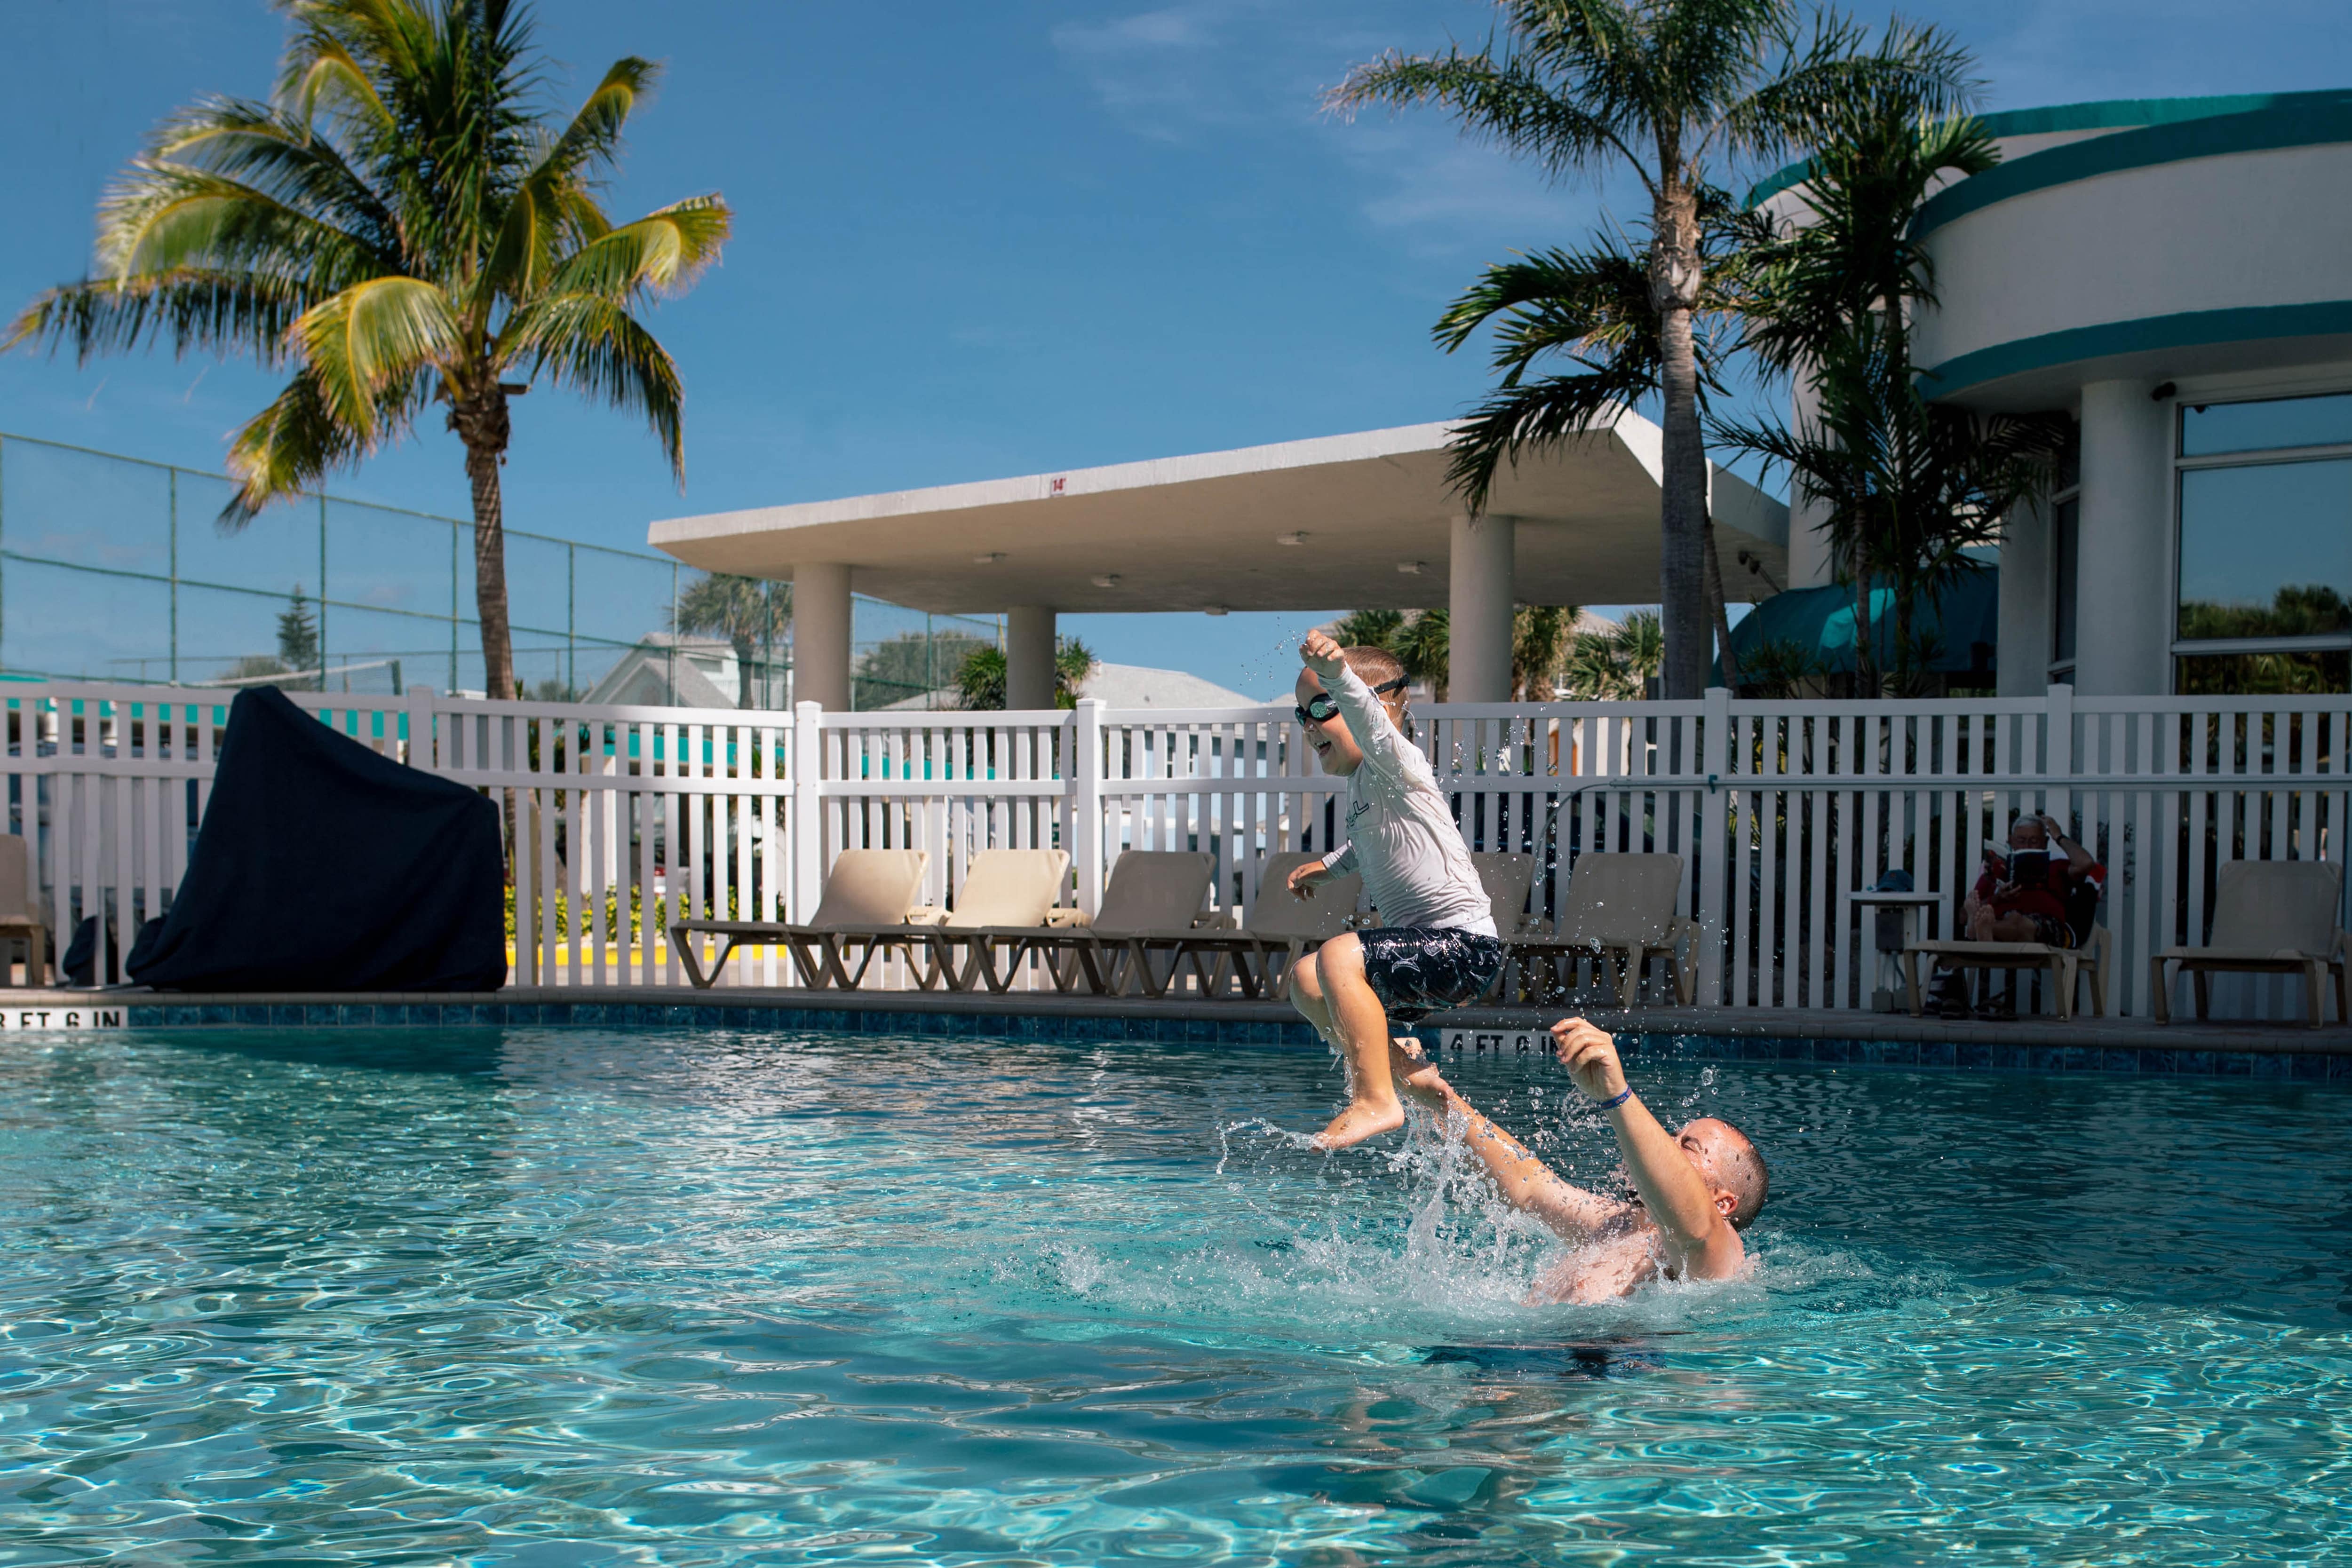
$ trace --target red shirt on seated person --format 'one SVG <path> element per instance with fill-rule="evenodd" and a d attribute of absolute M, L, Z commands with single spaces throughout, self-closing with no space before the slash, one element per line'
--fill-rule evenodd
<path fill-rule="evenodd" d="M 2067 839 L 2050 816 L 2021 814 L 2011 823 L 2009 856 L 1987 851 L 1984 870 L 1963 906 L 1963 921 L 1967 940 L 1992 942 L 2034 942 L 2063 948 L 2076 947 L 2088 933 L 2104 887 L 2107 871 L 2080 843 Z M 2039 879 L 2023 871 L 2027 855 L 2048 858 Z M 2054 841 L 2060 853 L 2048 852 Z"/>

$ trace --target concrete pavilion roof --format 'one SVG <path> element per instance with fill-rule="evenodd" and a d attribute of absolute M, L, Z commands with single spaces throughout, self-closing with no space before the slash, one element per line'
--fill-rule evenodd
<path fill-rule="evenodd" d="M 655 521 L 648 542 L 697 569 L 788 580 L 798 563 L 849 563 L 855 591 L 931 612 L 991 613 L 1013 605 L 1046 605 L 1063 612 L 1433 607 L 1447 603 L 1450 520 L 1461 506 L 1445 483 L 1450 423 L 1429 423 L 1159 460 Z M 1504 471 L 1489 511 L 1517 518 L 1514 594 L 1521 602 L 1646 603 L 1658 600 L 1660 429 L 1627 413 L 1604 428 Z M 1770 591 L 1735 561 L 1740 548 L 1760 556 L 1775 580 L 1786 581 L 1787 508 L 1737 476 L 1713 468 L 1709 485 L 1727 595 L 1740 601 Z"/>

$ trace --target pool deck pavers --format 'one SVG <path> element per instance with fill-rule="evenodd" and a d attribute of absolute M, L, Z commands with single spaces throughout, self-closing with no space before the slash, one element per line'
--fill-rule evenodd
<path fill-rule="evenodd" d="M 1015 991 L 998 994 L 729 988 L 702 991 L 670 987 L 515 988 L 491 993 L 166 994 L 131 988 L 96 992 L 0 988 L 0 1020 L 11 1032 L 89 1025 L 177 1028 L 488 1027 L 718 1028 L 1321 1049 L 1286 1004 L 1083 997 Z M 2162 1026 L 2133 1017 L 1947 1020 L 1855 1010 L 1647 1007 L 1583 1009 L 1636 1050 L 1706 1059 L 2030 1071 L 2213 1074 L 2352 1082 L 2352 1028 L 2269 1022 L 2183 1020 Z M 1453 1028 L 1475 1031 L 1461 1048 L 1513 1051 L 1533 1044 L 1519 1038 L 1571 1009 L 1519 1006 L 1461 1009 L 1426 1021 L 1414 1031 L 1427 1040 Z"/>

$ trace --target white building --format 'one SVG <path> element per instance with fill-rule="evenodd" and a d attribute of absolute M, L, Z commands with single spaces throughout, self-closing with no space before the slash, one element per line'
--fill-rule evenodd
<path fill-rule="evenodd" d="M 2079 452 L 2051 507 L 2012 523 L 2001 546 L 1999 677 L 2003 695 L 2028 695 L 2059 680 L 2103 695 L 2263 687 L 2283 663 L 2322 688 L 2344 692 L 2352 648 L 2352 90 L 2270 96 L 2094 103 L 1986 116 L 2005 157 L 1993 171 L 1946 185 L 1922 210 L 1939 304 L 1916 323 L 1914 347 L 1938 398 L 1985 410 L 2066 410 L 2078 419 Z M 1792 587 L 1830 580 L 1823 542 L 1801 511 L 1789 532 Z M 1761 186 L 1754 199 L 1793 210 L 1801 199 L 1801 164 Z M 2272 655 L 2268 678 L 2247 655 Z"/>
<path fill-rule="evenodd" d="M 851 591 L 932 612 L 1006 613 L 1007 701 L 1016 709 L 1051 706 L 1057 612 L 1447 608 L 1451 615 L 1449 695 L 1465 702 L 1508 698 L 1513 603 L 1642 603 L 1657 598 L 1662 434 L 1654 423 L 1629 413 L 1501 473 L 1489 513 L 1471 519 L 1446 480 L 1452 425 L 1433 423 L 1145 462 L 654 522 L 651 544 L 696 568 L 794 581 L 795 690 L 803 698 L 846 708 L 851 686 Z M 1777 579 L 1785 567 L 1787 508 L 1733 474 L 1710 468 L 1709 502 L 1727 563 L 1746 549 Z M 1727 593 L 1741 601 L 1764 594 L 1757 579 L 1727 571 Z"/>

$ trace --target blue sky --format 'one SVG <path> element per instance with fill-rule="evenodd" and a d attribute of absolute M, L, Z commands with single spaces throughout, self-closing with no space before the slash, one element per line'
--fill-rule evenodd
<path fill-rule="evenodd" d="M 1483 34 L 1490 8 L 1473 0 L 1185 0 L 1158 7 L 1061 0 L 842 5 L 544 0 L 541 37 L 577 87 L 630 51 L 667 61 L 663 93 L 640 118 L 611 205 L 624 215 L 696 191 L 722 190 L 740 215 L 723 266 L 656 319 L 688 379 L 688 490 L 678 495 L 651 439 L 622 418 L 546 391 L 519 402 L 506 495 L 512 526 L 640 548 L 652 517 L 1108 463 L 1446 417 L 1482 386 L 1480 358 L 1435 352 L 1427 324 L 1485 261 L 1580 235 L 1605 207 L 1631 214 L 1623 191 L 1551 187 L 1428 116 L 1343 123 L 1319 114 L 1317 95 L 1359 58 Z M 12 91 L 0 102 L 11 235 L 0 253 L 0 296 L 12 309 L 41 287 L 83 272 L 97 196 L 157 118 L 205 92 L 266 90 L 282 28 L 262 0 L 17 0 L 8 8 Z M 2311 89 L 2352 84 L 2352 39 L 2339 0 L 1938 2 L 1904 14 L 1949 25 L 1978 55 L 1990 109 L 2108 98 Z M 79 368 L 19 353 L 0 360 L 0 429 L 216 469 L 226 435 L 275 390 L 253 366 L 132 356 Z M 1284 684 L 1268 652 L 1297 618 L 1066 617 L 1107 658 L 1180 666 L 1255 694 Z M 455 438 L 434 429 L 335 483 L 340 492 L 462 516 L 467 498 Z"/>

